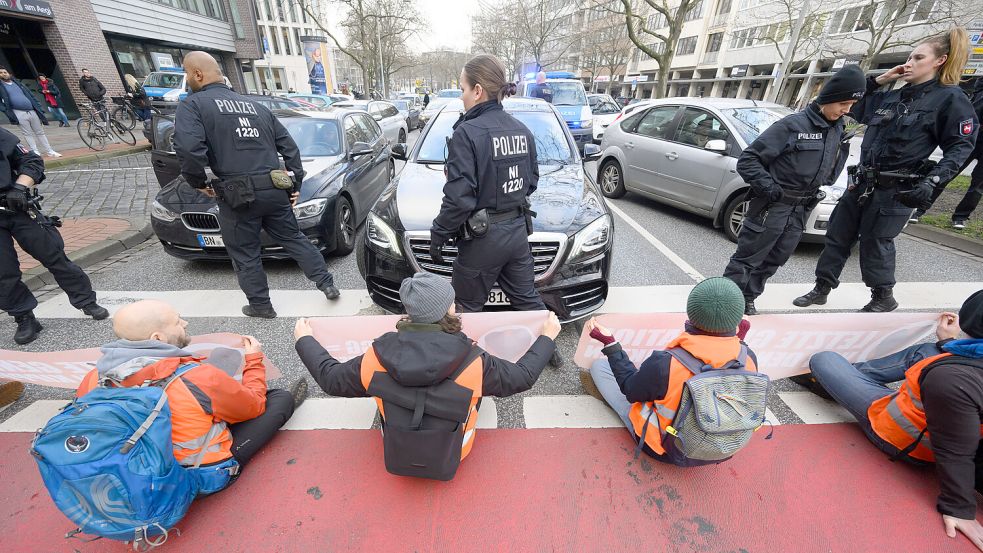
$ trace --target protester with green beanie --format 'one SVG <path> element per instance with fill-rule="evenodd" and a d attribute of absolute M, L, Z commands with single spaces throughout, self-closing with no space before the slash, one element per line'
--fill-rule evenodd
<path fill-rule="evenodd" d="M 687 299 L 687 317 L 683 332 L 669 343 L 664 350 L 655 350 L 637 369 L 614 336 L 613 332 L 599 324 L 592 318 L 585 327 L 590 336 L 605 345 L 602 351 L 606 357 L 595 362 L 590 370 L 595 385 L 606 401 L 622 420 L 637 444 L 646 420 L 642 415 L 648 409 L 661 415 L 674 411 L 679 406 L 683 383 L 694 375 L 671 356 L 667 349 L 682 348 L 698 359 L 716 369 L 739 357 L 745 334 L 751 325 L 743 319 L 744 297 L 739 287 L 731 279 L 716 277 L 702 281 L 694 287 Z M 649 418 L 650 432 L 645 432 L 646 440 L 643 449 L 647 454 L 661 461 L 675 463 L 661 445 L 663 419 L 653 416 Z M 748 349 L 747 370 L 756 370 L 756 356 Z"/>

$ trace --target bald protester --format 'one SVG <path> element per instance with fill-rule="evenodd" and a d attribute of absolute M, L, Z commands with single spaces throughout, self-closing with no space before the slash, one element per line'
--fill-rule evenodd
<path fill-rule="evenodd" d="M 114 316 L 113 329 L 119 339 L 103 346 L 95 368 L 83 380 L 77 391 L 79 398 L 98 387 L 128 387 L 164 381 L 178 374 L 177 378 L 165 388 L 171 413 L 174 456 L 180 464 L 199 473 L 202 486 L 198 494 L 211 494 L 225 488 L 238 477 L 241 469 L 283 426 L 306 397 L 308 388 L 305 378 L 298 379 L 289 390 L 267 389 L 265 364 L 261 345 L 253 336 L 241 336 L 244 355 L 239 357 L 243 365 L 241 381 L 235 378 L 235 366 L 229 366 L 227 355 L 220 363 L 211 360 L 222 355 L 219 347 L 206 359 L 184 349 L 191 341 L 186 331 L 188 324 L 170 304 L 156 300 L 143 300 L 121 307 Z"/>

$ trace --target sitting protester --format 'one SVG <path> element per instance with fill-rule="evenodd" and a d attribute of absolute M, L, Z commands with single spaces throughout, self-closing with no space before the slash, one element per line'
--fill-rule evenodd
<path fill-rule="evenodd" d="M 365 354 L 344 362 L 334 359 L 314 338 L 310 323 L 305 319 L 298 320 L 295 330 L 297 352 L 315 380 L 327 394 L 344 397 L 375 397 L 382 417 L 385 462 L 389 473 L 449 481 L 473 446 L 479 406 L 483 396 L 505 397 L 531 389 L 553 353 L 560 326 L 555 314 L 550 313 L 540 336 L 515 364 L 484 352 L 461 331 L 461 318 L 456 314 L 454 289 L 448 280 L 430 273 L 418 273 L 400 285 L 400 298 L 408 315 L 396 325 L 396 330 L 377 338 Z"/>
<path fill-rule="evenodd" d="M 817 393 L 825 392 L 857 418 L 861 428 L 871 442 L 890 457 L 918 465 L 934 462 L 941 489 L 937 505 L 949 537 L 956 537 L 956 530 L 961 531 L 983 551 L 983 527 L 976 519 L 977 502 L 974 492 L 983 490 L 983 451 L 980 447 L 983 436 L 983 290 L 979 290 L 965 301 L 958 314 L 941 313 L 936 331 L 938 342 L 919 344 L 882 358 L 852 364 L 839 354 L 827 351 L 812 355 L 809 365 L 817 385 L 812 388 Z M 897 392 L 887 385 L 899 381 L 903 382 Z M 958 340 L 960 327 L 969 338 Z"/>
<path fill-rule="evenodd" d="M 767 376 L 757 373 L 755 356 L 742 340 L 750 324 L 743 320 L 744 299 L 739 287 L 727 278 L 715 277 L 703 281 L 694 287 L 687 299 L 687 321 L 683 332 L 668 344 L 666 350 L 654 351 L 637 369 L 609 330 L 591 319 L 584 328 L 589 335 L 606 346 L 602 351 L 608 358 L 597 360 L 589 370 L 597 388 L 628 429 L 640 450 L 661 461 L 681 466 L 692 466 L 720 462 L 727 459 L 747 443 L 752 432 L 764 423 L 768 383 Z M 702 430 L 693 418 L 697 416 L 708 417 L 729 433 L 726 437 Z M 711 389 L 726 400 L 709 406 L 700 391 Z"/>

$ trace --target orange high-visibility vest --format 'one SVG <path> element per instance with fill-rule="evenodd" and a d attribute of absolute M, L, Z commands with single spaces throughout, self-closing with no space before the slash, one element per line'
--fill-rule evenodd
<path fill-rule="evenodd" d="M 695 375 L 673 357 L 670 362 L 669 384 L 664 398 L 656 401 L 634 403 L 631 407 L 629 417 L 636 435 L 644 436 L 645 444 L 655 453 L 660 455 L 666 452 L 661 440 L 667 427 L 671 425 L 682 398 L 683 384 Z M 739 337 L 721 337 L 683 333 L 666 346 L 666 350 L 676 347 L 681 347 L 697 358 L 715 368 L 719 368 L 740 356 L 741 344 Z M 753 372 L 757 371 L 754 361 L 748 356 L 745 369 Z"/>
<path fill-rule="evenodd" d="M 468 416 L 465 425 L 461 456 L 462 461 L 470 453 L 475 437 L 478 414 L 477 405 L 482 396 L 483 368 L 482 357 L 478 354 L 454 380 L 455 383 L 472 390 L 472 397 L 470 403 Z M 361 370 L 360 376 L 364 388 L 368 390 L 375 373 L 388 373 L 387 369 L 380 363 L 374 351 L 374 347 L 370 347 L 364 355 L 360 366 Z M 385 413 L 382 399 L 374 396 L 383 422 L 385 421 Z"/>
<path fill-rule="evenodd" d="M 922 360 L 908 369 L 905 374 L 905 380 L 898 391 L 873 402 L 867 412 L 873 431 L 881 438 L 900 450 L 904 450 L 917 442 L 913 450 L 908 453 L 910 457 L 929 462 L 935 461 L 929 434 L 927 430 L 926 416 L 921 399 L 920 378 L 922 371 L 931 364 L 953 354 L 943 353 Z M 981 437 L 983 437 L 983 424 L 981 424 Z"/>

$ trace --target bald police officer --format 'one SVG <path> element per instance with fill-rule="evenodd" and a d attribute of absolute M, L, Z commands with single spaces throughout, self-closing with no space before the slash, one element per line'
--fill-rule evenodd
<path fill-rule="evenodd" d="M 277 317 L 269 296 L 268 281 L 262 266 L 260 235 L 262 229 L 297 262 L 307 277 L 332 301 L 340 295 L 321 255 L 300 230 L 291 208 L 303 181 L 304 172 L 298 147 L 286 130 L 267 108 L 233 91 L 226 85 L 217 62 L 208 53 L 198 51 L 184 56 L 184 68 L 193 94 L 179 104 L 176 115 L 174 144 L 184 177 L 191 186 L 218 200 L 221 232 L 225 246 L 232 260 L 239 284 L 249 302 L 242 310 L 246 316 L 266 318 Z M 278 153 L 282 155 L 287 170 L 292 172 L 292 185 L 281 172 Z M 218 178 L 208 183 L 205 171 L 207 165 Z"/>

